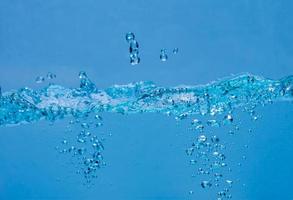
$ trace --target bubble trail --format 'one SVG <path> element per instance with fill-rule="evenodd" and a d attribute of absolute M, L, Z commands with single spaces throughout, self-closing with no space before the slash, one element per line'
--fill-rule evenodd
<path fill-rule="evenodd" d="M 159 87 L 151 82 L 138 82 L 125 85 L 117 85 L 103 90 L 96 87 L 87 76 L 85 72 L 81 72 L 80 76 L 80 87 L 72 89 L 53 84 L 39 90 L 33 90 L 27 87 L 14 91 L 6 92 L 2 93 L 0 100 L 0 125 L 14 125 L 38 121 L 43 119 L 51 121 L 63 118 L 67 116 L 80 117 L 93 113 L 112 112 L 130 114 L 130 113 L 157 112 L 174 116 L 181 120 L 191 114 L 212 115 L 231 112 L 234 109 L 240 107 L 249 108 L 278 101 L 293 101 L 293 76 L 289 76 L 279 80 L 273 80 L 249 74 L 245 74 L 229 78 L 205 85 L 197 86 L 163 87 Z M 231 116 L 227 116 L 227 120 L 231 122 Z"/>

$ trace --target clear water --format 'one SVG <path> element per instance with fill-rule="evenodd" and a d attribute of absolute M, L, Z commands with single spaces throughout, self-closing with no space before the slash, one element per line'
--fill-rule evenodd
<path fill-rule="evenodd" d="M 293 128 L 292 105 L 293 87 L 291 9 L 293 5 L 289 0 L 280 2 L 259 0 L 253 1 L 242 0 L 231 2 L 218 2 L 206 0 L 190 1 L 98 1 L 73 1 L 53 0 L 45 2 L 29 0 L 24 2 L 3 0 L 0 4 L 0 189 L 0 199 L 190 199 L 209 200 L 234 199 L 247 200 L 270 199 L 293 199 L 291 187 L 292 177 Z"/>

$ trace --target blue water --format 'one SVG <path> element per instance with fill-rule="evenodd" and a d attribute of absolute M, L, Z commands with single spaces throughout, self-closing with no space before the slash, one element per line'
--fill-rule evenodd
<path fill-rule="evenodd" d="M 0 199 L 205 199 L 237 199 L 244 200 L 273 199 L 293 199 L 291 188 L 292 176 L 293 129 L 292 104 L 293 99 L 292 34 L 292 2 L 288 0 L 280 2 L 259 0 L 255 1 L 240 0 L 236 2 L 192 1 L 132 1 L 128 0 L 100 2 L 96 1 L 72 1 L 54 0 L 46 2 L 29 0 L 24 1 L 0 1 L 0 161 Z M 126 33 L 132 31 L 135 35 L 135 41 L 126 41 Z"/>

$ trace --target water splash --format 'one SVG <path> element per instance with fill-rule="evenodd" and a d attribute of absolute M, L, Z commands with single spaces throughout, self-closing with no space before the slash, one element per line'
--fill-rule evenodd
<path fill-rule="evenodd" d="M 229 179 L 223 179 L 222 168 L 227 168 L 225 151 L 226 147 L 217 135 L 208 136 L 203 133 L 206 126 L 213 128 L 225 126 L 232 126 L 231 134 L 239 129 L 234 123 L 233 109 L 242 108 L 250 114 L 253 120 L 259 119 L 254 110 L 257 105 L 264 105 L 279 101 L 293 101 L 293 76 L 289 76 L 279 80 L 273 80 L 249 74 L 244 74 L 220 80 L 206 85 L 192 86 L 160 87 L 151 82 L 138 82 L 125 85 L 117 85 L 104 89 L 98 89 L 85 72 L 79 72 L 80 84 L 79 88 L 66 88 L 59 85 L 53 84 L 39 90 L 34 90 L 26 87 L 18 90 L 1 93 L 0 87 L 0 126 L 8 126 L 36 122 L 40 120 L 54 121 L 66 117 L 71 117 L 75 118 L 70 124 L 78 124 L 81 129 L 73 146 L 65 138 L 62 142 L 63 146 L 60 152 L 65 153 L 72 153 L 77 156 L 78 162 L 82 164 L 82 171 L 87 181 L 96 177 L 96 170 L 105 165 L 102 154 L 104 147 L 97 135 L 92 134 L 91 127 L 97 128 L 102 125 L 100 113 L 107 112 L 112 112 L 126 114 L 155 112 L 174 116 L 176 120 L 182 120 L 197 114 L 213 117 L 224 113 L 223 121 L 209 119 L 205 122 L 194 118 L 191 123 L 191 128 L 200 133 L 190 147 L 186 149 L 187 156 L 193 156 L 190 160 L 191 166 L 198 165 L 198 174 L 206 177 L 200 184 L 202 188 L 219 187 L 221 182 L 223 188 L 216 194 L 219 199 L 231 198 L 230 189 L 233 181 Z M 87 123 L 86 119 L 93 114 L 96 121 L 95 125 Z"/>
<path fill-rule="evenodd" d="M 80 80 L 80 87 L 72 89 L 53 84 L 40 90 L 34 90 L 26 87 L 15 91 L 3 92 L 0 101 L 0 125 L 15 125 L 23 123 L 29 123 L 44 119 L 52 121 L 68 116 L 81 117 L 91 113 L 112 112 L 128 114 L 130 113 L 157 112 L 175 116 L 179 120 L 193 114 L 210 115 L 215 115 L 231 111 L 236 108 L 243 107 L 248 110 L 252 110 L 256 105 L 263 105 L 277 101 L 293 101 L 293 75 L 279 80 L 273 80 L 247 74 L 229 78 L 205 85 L 197 86 L 159 87 L 151 82 L 138 82 L 125 85 L 118 85 L 102 90 L 97 88 L 90 80 L 84 72 L 79 74 Z M 232 116 L 227 115 L 227 120 L 230 121 Z"/>

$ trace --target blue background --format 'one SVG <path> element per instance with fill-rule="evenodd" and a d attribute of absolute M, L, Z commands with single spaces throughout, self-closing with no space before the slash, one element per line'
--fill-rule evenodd
<path fill-rule="evenodd" d="M 35 78 L 50 71 L 57 74 L 56 83 L 69 87 L 78 87 L 78 71 L 85 70 L 99 88 L 143 80 L 151 80 L 162 86 L 173 86 L 181 84 L 195 85 L 207 83 L 232 74 L 247 72 L 271 78 L 278 78 L 293 74 L 293 2 L 289 0 L 278 1 L 268 0 L 256 0 L 220 1 L 202 0 L 136 1 L 126 0 L 114 1 L 74 0 L 70 1 L 58 0 L 42 1 L 34 0 L 0 0 L 0 84 L 4 92 L 26 86 L 36 88 L 45 86 L 35 84 Z M 214 190 L 204 191 L 199 187 L 199 179 L 190 177 L 195 168 L 190 167 L 184 149 L 192 142 L 192 133 L 187 131 L 188 121 L 176 126 L 174 119 L 156 114 L 150 114 L 122 116 L 113 114 L 105 114 L 105 126 L 100 130 L 114 134 L 105 141 L 105 156 L 108 166 L 100 171 L 96 185 L 89 189 L 83 186 L 80 176 L 74 173 L 75 169 L 68 162 L 65 156 L 57 154 L 54 148 L 62 140 L 67 120 L 57 122 L 53 127 L 46 122 L 14 127 L 0 127 L 0 199 L 46 199 L 50 198 L 69 199 L 214 199 Z M 237 118 L 243 118 L 243 128 L 235 139 L 234 151 L 228 156 L 231 161 L 240 160 L 244 152 L 243 145 L 249 143 L 249 148 L 245 152 L 247 159 L 241 168 L 236 167 L 232 174 L 242 181 L 233 187 L 233 198 L 242 200 L 275 199 L 293 200 L 293 193 L 290 186 L 292 178 L 293 129 L 292 104 L 287 102 L 259 108 L 262 118 L 259 122 L 252 124 L 240 112 Z M 141 63 L 134 67 L 129 65 L 128 48 L 124 35 L 129 31 L 133 31 L 140 45 Z M 170 52 L 176 47 L 180 48 L 177 55 L 169 54 L 169 60 L 164 63 L 159 60 L 160 49 L 165 48 Z M 253 126 L 254 136 L 248 135 L 246 130 Z M 188 194 L 188 190 L 194 190 L 194 195 Z"/>

